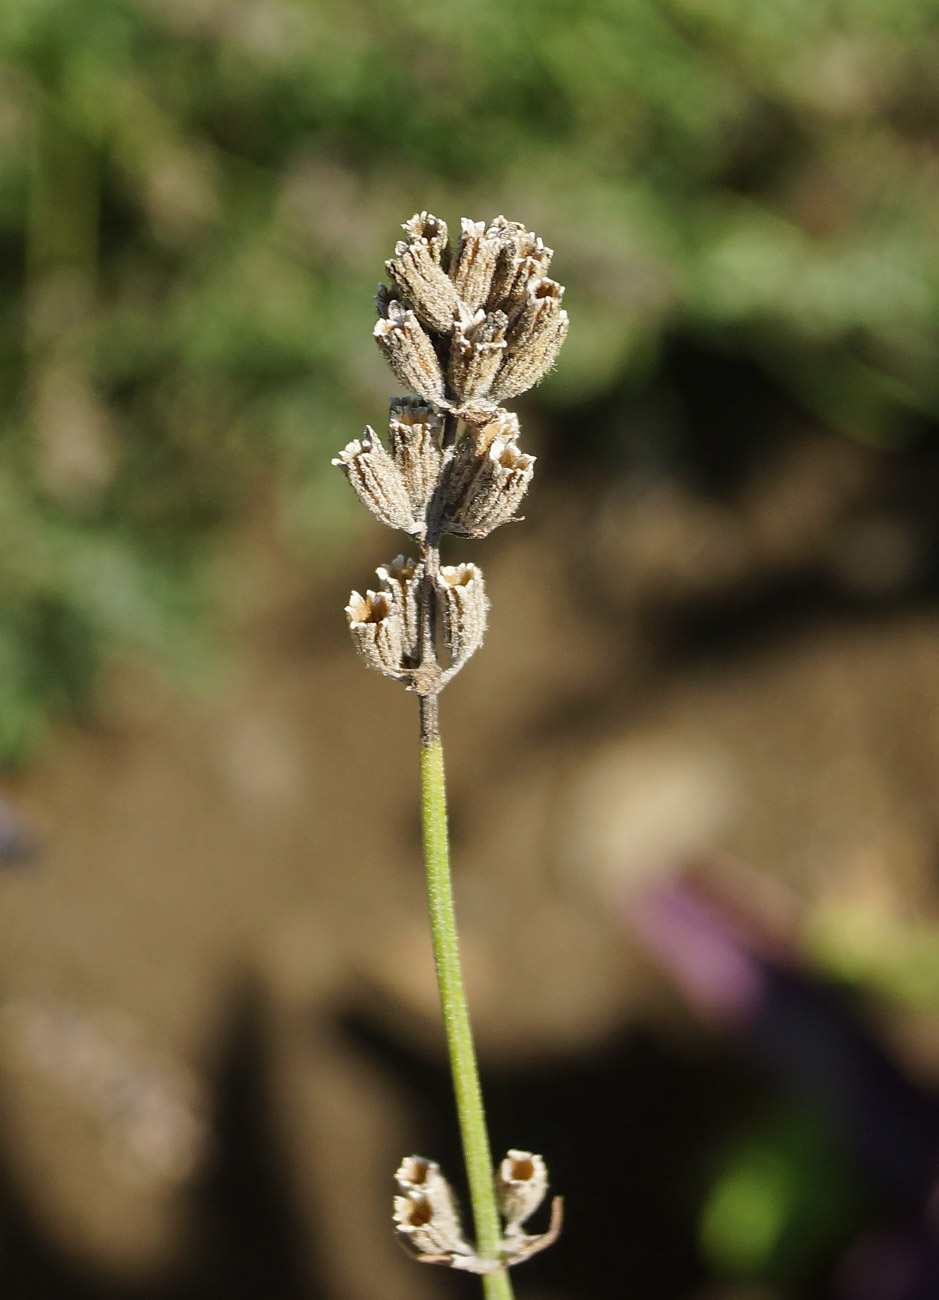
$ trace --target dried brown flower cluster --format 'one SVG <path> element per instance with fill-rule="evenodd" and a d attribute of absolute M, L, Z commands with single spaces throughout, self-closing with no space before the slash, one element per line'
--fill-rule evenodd
<path fill-rule="evenodd" d="M 514 517 L 533 475 L 534 458 L 518 449 L 519 420 L 499 404 L 537 384 L 553 365 L 569 326 L 562 304 L 563 288 L 545 275 L 554 253 L 521 225 L 498 216 L 489 227 L 464 219 L 455 252 L 451 250 L 446 224 L 424 211 L 409 220 L 386 268 L 392 283 L 378 287 L 375 338 L 398 378 L 413 394 L 391 400 L 387 449 L 370 426 L 334 460 L 375 518 L 414 537 L 421 559 L 398 558 L 378 570 L 379 590 L 352 594 L 346 613 L 355 644 L 368 664 L 426 697 L 435 695 L 481 645 L 485 630 L 487 604 L 481 571 L 471 563 L 440 568 L 438 547 L 442 534 L 479 539 Z M 444 666 L 438 662 L 438 638 L 447 652 Z"/>
<path fill-rule="evenodd" d="M 548 1186 L 547 1172 L 543 1158 L 535 1153 L 511 1149 L 501 1163 L 496 1180 L 497 1199 L 505 1226 L 498 1260 L 482 1260 L 465 1240 L 455 1199 L 448 1183 L 437 1163 L 418 1156 L 406 1157 L 395 1174 L 399 1190 L 394 1202 L 394 1220 L 401 1238 L 422 1262 L 443 1264 L 466 1271 L 481 1274 L 519 1263 L 551 1245 L 560 1233 L 563 1206 L 560 1196 L 553 1199 L 550 1226 L 544 1234 L 528 1234 L 522 1226 L 543 1202 Z"/>

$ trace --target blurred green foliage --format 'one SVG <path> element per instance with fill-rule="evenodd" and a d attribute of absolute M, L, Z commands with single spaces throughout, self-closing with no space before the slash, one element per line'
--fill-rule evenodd
<path fill-rule="evenodd" d="M 894 1006 L 910 1011 L 939 1012 L 939 927 L 934 920 L 904 914 L 885 899 L 872 896 L 859 885 L 850 896 L 837 897 L 814 908 L 803 937 L 807 949 L 821 969 L 840 982 L 880 996 Z"/>
<path fill-rule="evenodd" d="M 767 1110 L 758 1125 L 720 1153 L 720 1163 L 705 1197 L 699 1221 L 699 1240 L 702 1254 L 717 1278 L 756 1280 L 793 1289 L 792 1294 L 803 1294 L 819 1258 L 838 1250 L 863 1224 L 870 1210 L 859 1188 L 856 1174 L 845 1166 L 844 1154 L 826 1122 L 802 1107 L 790 1102 Z"/>
<path fill-rule="evenodd" d="M 425 207 L 455 223 L 461 215 L 521 218 L 559 250 L 554 272 L 568 287 L 573 326 L 560 369 L 536 400 L 569 405 L 654 374 L 663 340 L 674 331 L 703 332 L 719 346 L 749 354 L 827 421 L 855 436 L 887 442 L 939 409 L 938 81 L 939 7 L 935 0 L 779 0 L 766 6 L 737 0 L 478 0 L 460 7 L 419 0 L 3 0 L 0 24 L 0 759 L 28 754 L 52 712 L 81 704 L 101 660 L 141 642 L 172 653 L 205 595 L 200 576 L 213 539 L 264 511 L 310 556 L 345 520 L 345 499 L 328 457 L 368 420 L 378 423 L 391 385 L 370 342 L 372 292 L 402 220 Z"/>

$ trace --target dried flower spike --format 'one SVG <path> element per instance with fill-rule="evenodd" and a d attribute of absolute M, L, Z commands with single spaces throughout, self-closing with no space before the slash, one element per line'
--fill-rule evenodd
<path fill-rule="evenodd" d="M 443 534 L 479 539 L 513 518 L 533 476 L 535 458 L 519 449 L 519 419 L 500 404 L 539 382 L 554 363 L 569 326 L 561 286 L 546 276 L 553 252 L 523 226 L 500 215 L 488 225 L 463 219 L 455 253 L 450 246 L 446 224 L 426 211 L 412 216 L 386 265 L 390 286 L 379 285 L 374 338 L 408 395 L 390 401 L 388 451 L 370 427 L 334 459 L 373 516 L 415 538 L 420 558 L 399 557 L 378 568 L 379 591 L 353 592 L 345 612 L 355 645 L 369 666 L 402 682 L 420 697 L 422 828 L 435 957 L 450 1058 L 457 1087 L 457 1105 L 477 1237 L 475 1248 L 464 1235 L 454 1195 L 436 1163 L 413 1155 L 399 1165 L 393 1218 L 399 1236 L 420 1260 L 483 1275 L 487 1300 L 512 1300 L 507 1269 L 554 1242 L 561 1228 L 562 1201 L 555 1197 L 548 1231 L 528 1235 L 522 1226 L 542 1201 L 548 1184 L 544 1160 L 533 1153 L 510 1149 L 494 1179 L 459 957 L 450 874 L 443 755 L 438 723 L 438 693 L 483 643 L 488 605 L 481 571 L 473 564 L 440 565 L 440 541 Z"/>
<path fill-rule="evenodd" d="M 554 362 L 567 330 L 567 314 L 561 308 L 563 288 L 545 275 L 554 253 L 522 225 L 498 216 L 489 226 L 464 220 L 456 253 L 451 253 L 446 223 L 424 210 L 410 218 L 386 266 L 392 286 L 379 286 L 375 337 L 397 376 L 412 393 L 390 401 L 388 451 L 370 427 L 335 458 L 363 503 L 381 521 L 420 540 L 426 582 L 416 578 L 398 592 L 393 610 L 358 600 L 348 618 L 356 643 L 366 660 L 387 675 L 402 679 L 423 698 L 438 692 L 481 644 L 486 622 L 482 577 L 474 566 L 455 566 L 465 578 L 440 577 L 437 547 L 442 533 L 478 540 L 513 519 L 533 477 L 535 458 L 518 448 L 518 418 L 498 404 L 538 382 Z M 445 672 L 436 664 L 438 620 L 449 662 Z M 402 655 L 391 664 L 397 645 Z"/>

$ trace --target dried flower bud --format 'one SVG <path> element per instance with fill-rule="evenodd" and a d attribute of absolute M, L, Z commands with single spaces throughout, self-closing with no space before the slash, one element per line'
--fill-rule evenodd
<path fill-rule="evenodd" d="M 445 675 L 446 682 L 452 678 L 481 645 L 486 631 L 487 600 L 481 571 L 473 564 L 454 565 L 440 568 L 438 590 L 443 636 L 450 658 L 450 664 Z"/>
<path fill-rule="evenodd" d="M 471 481 L 478 473 L 488 451 L 495 440 L 500 438 L 506 442 L 516 443 L 520 432 L 518 418 L 515 414 L 502 409 L 487 407 L 485 419 L 475 423 L 471 422 L 459 441 L 448 472 L 446 494 L 448 501 L 456 503 L 462 500 Z"/>
<path fill-rule="evenodd" d="M 459 323 L 455 326 L 451 346 L 447 378 L 451 390 L 460 401 L 471 402 L 486 398 L 498 370 L 506 347 L 505 336 L 508 320 L 503 312 L 494 312 L 487 315 L 480 311 L 468 328 Z"/>
<path fill-rule="evenodd" d="M 414 534 L 422 529 L 423 523 L 415 519 L 410 502 L 405 479 L 371 427 L 366 427 L 362 440 L 352 440 L 331 463 L 342 469 L 358 496 L 375 517 L 389 526 Z"/>
<path fill-rule="evenodd" d="M 394 460 L 403 478 L 415 517 L 423 517 L 439 483 L 442 465 L 441 436 L 444 420 L 430 405 L 419 399 L 408 397 L 392 399 L 389 426 L 389 440 Z"/>
<path fill-rule="evenodd" d="M 544 278 L 529 282 L 525 296 L 509 325 L 506 354 L 491 389 L 492 399 L 502 401 L 528 390 L 542 379 L 554 363 L 567 333 L 569 323 L 567 314 L 561 307 L 564 288 L 552 280 Z"/>
<path fill-rule="evenodd" d="M 374 337 L 394 372 L 403 385 L 429 402 L 443 405 L 445 397 L 444 379 L 433 344 L 414 313 L 396 299 L 390 299 L 380 290 L 375 302 L 383 314 L 374 327 Z"/>
<path fill-rule="evenodd" d="M 523 297 L 512 315 L 508 332 L 508 350 L 514 352 L 540 345 L 544 336 L 552 333 L 557 320 L 561 313 L 561 303 L 564 293 L 564 287 L 547 277 L 529 281 Z"/>
<path fill-rule="evenodd" d="M 403 227 L 408 237 L 396 244 L 394 258 L 386 262 L 386 269 L 400 290 L 402 297 L 425 325 L 437 333 L 449 333 L 461 310 L 461 301 L 444 265 L 448 257 L 447 226 L 430 214 L 423 212 L 411 218 Z"/>
<path fill-rule="evenodd" d="M 386 566 L 380 566 L 376 571 L 383 591 L 391 595 L 396 610 L 400 615 L 402 627 L 402 661 L 404 667 L 414 667 L 418 658 L 419 630 L 418 595 L 424 567 L 418 562 L 400 555 Z"/>
<path fill-rule="evenodd" d="M 393 1220 L 399 1234 L 422 1262 L 438 1262 L 457 1267 L 457 1259 L 472 1260 L 473 1252 L 462 1236 L 458 1221 L 451 1216 L 441 1214 L 430 1197 L 415 1192 L 395 1197 Z"/>
<path fill-rule="evenodd" d="M 354 590 L 345 611 L 356 648 L 368 665 L 385 675 L 400 679 L 407 675 L 403 662 L 405 643 L 404 620 L 391 592 L 378 592 L 368 591 L 364 597 Z"/>
<path fill-rule="evenodd" d="M 531 278 L 545 275 L 553 253 L 540 240 L 518 223 L 510 222 L 500 215 L 487 230 L 483 222 L 462 221 L 462 231 L 451 273 L 456 290 L 470 314 L 481 308 L 487 311 L 502 310 L 510 314 L 523 295 L 526 285 Z"/>
<path fill-rule="evenodd" d="M 463 218 L 461 222 L 461 234 L 451 272 L 452 279 L 458 295 L 471 312 L 475 312 L 487 298 L 495 264 L 496 250 L 485 243 L 485 222 L 476 222 Z"/>
<path fill-rule="evenodd" d="M 394 1176 L 403 1194 L 394 1198 L 394 1222 L 400 1235 L 422 1261 L 443 1263 L 474 1271 L 475 1254 L 464 1238 L 456 1203 L 448 1183 L 436 1163 L 418 1156 L 405 1158 Z"/>
<path fill-rule="evenodd" d="M 553 250 L 545 246 L 541 240 L 519 223 L 509 222 L 502 216 L 495 220 L 487 233 L 489 237 L 498 241 L 499 249 L 489 295 L 490 309 L 498 307 L 509 315 L 523 299 L 527 285 L 532 279 L 545 275 L 553 255 Z"/>
<path fill-rule="evenodd" d="M 533 476 L 535 458 L 520 451 L 514 441 L 495 436 L 480 454 L 473 439 L 458 450 L 447 485 L 447 509 L 443 524 L 444 530 L 454 535 L 476 538 L 482 537 L 513 518 Z"/>
<path fill-rule="evenodd" d="M 508 1225 L 520 1225 L 539 1207 L 543 1200 L 548 1186 L 547 1170 L 543 1159 L 540 1155 L 511 1148 L 500 1164 L 497 1181 L 497 1191 L 501 1212 Z"/>

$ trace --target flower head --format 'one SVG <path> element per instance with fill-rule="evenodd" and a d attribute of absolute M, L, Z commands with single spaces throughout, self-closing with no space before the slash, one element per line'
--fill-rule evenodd
<path fill-rule="evenodd" d="M 483 642 L 488 606 L 481 571 L 470 563 L 440 568 L 438 546 L 443 533 L 476 540 L 514 519 L 534 473 L 535 458 L 519 448 L 519 420 L 501 404 L 538 383 L 552 367 L 568 330 L 562 286 L 547 276 L 554 251 L 523 225 L 500 216 L 488 224 L 463 219 L 456 247 L 452 249 L 446 223 L 425 210 L 409 218 L 386 266 L 389 283 L 378 286 L 375 340 L 409 395 L 391 400 L 387 447 L 370 427 L 332 462 L 343 470 L 360 499 L 379 521 L 410 534 L 420 547 L 421 561 L 397 560 L 379 569 L 380 591 L 353 595 L 346 612 L 354 641 L 366 661 L 385 675 L 402 680 L 421 695 L 436 694 Z M 446 650 L 446 668 L 437 663 L 438 639 Z"/>

